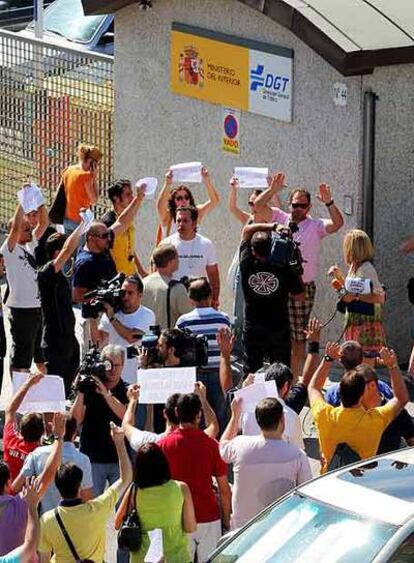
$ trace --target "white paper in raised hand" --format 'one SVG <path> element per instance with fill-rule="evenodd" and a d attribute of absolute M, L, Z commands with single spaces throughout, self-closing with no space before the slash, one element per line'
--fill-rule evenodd
<path fill-rule="evenodd" d="M 196 381 L 196 367 L 189 367 L 186 368 L 142 369 L 138 371 L 137 381 L 140 386 L 140 396 L 139 401 L 143 404 L 165 404 L 166 400 L 174 393 L 192 393 L 194 390 L 194 385 Z"/>
<path fill-rule="evenodd" d="M 36 184 L 32 183 L 30 185 L 23 188 L 17 192 L 18 200 L 23 209 L 24 213 L 29 213 L 37 209 L 44 204 L 44 197 L 39 187 Z"/>
<path fill-rule="evenodd" d="M 93 211 L 89 208 L 87 209 L 79 212 L 79 216 L 83 219 L 84 224 L 83 225 L 82 233 L 84 233 L 87 231 L 94 220 L 94 215 Z"/>
<path fill-rule="evenodd" d="M 190 162 L 177 164 L 170 167 L 170 169 L 173 173 L 173 177 L 172 179 L 175 183 L 179 182 L 198 183 L 202 183 L 202 178 L 201 173 L 202 163 L 198 161 L 194 162 Z"/>
<path fill-rule="evenodd" d="M 65 412 L 65 396 L 64 383 L 62 377 L 51 375 L 47 375 L 35 385 L 30 388 L 25 397 L 18 410 L 19 413 L 24 414 L 30 412 L 36 412 L 40 413 L 49 412 Z M 15 393 L 20 388 L 30 375 L 22 372 L 13 372 L 13 392 Z"/>
<path fill-rule="evenodd" d="M 149 539 L 150 541 L 150 545 L 144 559 L 144 563 L 158 563 L 162 560 L 164 555 L 163 548 L 163 538 L 162 529 L 154 529 L 148 532 Z"/>
<path fill-rule="evenodd" d="M 267 176 L 269 175 L 268 168 L 246 167 L 234 167 L 234 175 L 238 180 L 240 188 L 268 188 Z"/>
<path fill-rule="evenodd" d="M 239 390 L 235 393 L 235 397 L 240 397 L 242 400 L 242 412 L 254 412 L 258 402 L 265 398 L 272 397 L 277 397 L 277 392 L 276 385 L 274 381 L 270 381 L 263 383 L 256 383 L 245 387 Z"/>
<path fill-rule="evenodd" d="M 139 188 L 144 184 L 146 185 L 145 192 L 145 199 L 153 199 L 153 197 L 158 186 L 158 179 L 154 177 L 146 177 L 141 179 L 136 182 L 136 187 Z"/>

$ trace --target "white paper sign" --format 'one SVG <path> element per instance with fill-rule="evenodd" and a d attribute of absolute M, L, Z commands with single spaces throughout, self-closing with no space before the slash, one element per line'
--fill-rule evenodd
<path fill-rule="evenodd" d="M 333 97 L 334 103 L 335 105 L 344 107 L 347 106 L 347 85 L 344 83 L 335 82 L 333 86 Z"/>
<path fill-rule="evenodd" d="M 62 377 L 51 375 L 47 375 L 36 384 L 31 387 L 27 393 L 21 405 L 18 410 L 19 413 L 24 414 L 31 412 L 36 412 L 40 413 L 49 412 L 65 412 L 65 396 L 64 383 Z M 15 393 L 20 388 L 30 375 L 26 373 L 18 372 L 13 372 L 13 392 Z"/>
<path fill-rule="evenodd" d="M 166 400 L 174 393 L 190 393 L 194 392 L 194 387 L 196 380 L 196 367 L 189 367 L 187 368 L 173 368 L 151 369 L 142 369 L 138 371 L 138 382 L 140 386 L 140 403 L 147 404 L 165 404 Z"/>
<path fill-rule="evenodd" d="M 84 211 L 79 212 L 80 217 L 82 218 L 84 222 L 82 230 L 83 233 L 87 232 L 90 226 L 94 220 L 94 214 L 92 210 L 91 209 L 87 209 Z"/>
<path fill-rule="evenodd" d="M 44 198 L 42 193 L 39 187 L 36 184 L 32 183 L 30 185 L 23 188 L 17 193 L 18 200 L 23 209 L 24 213 L 29 213 L 37 209 L 44 204 Z"/>
<path fill-rule="evenodd" d="M 170 169 L 173 173 L 173 182 L 201 183 L 202 179 L 201 173 L 202 163 L 198 161 L 194 162 L 182 163 L 171 166 Z"/>
<path fill-rule="evenodd" d="M 157 178 L 153 177 L 147 177 L 141 179 L 137 181 L 136 186 L 138 188 L 139 188 L 144 184 L 146 185 L 145 190 L 145 198 L 148 199 L 152 199 L 158 186 L 158 182 Z"/>
<path fill-rule="evenodd" d="M 150 540 L 150 545 L 144 559 L 144 563 L 160 563 L 164 556 L 163 549 L 163 538 L 162 529 L 155 529 L 147 532 Z"/>
<path fill-rule="evenodd" d="M 268 188 L 267 176 L 269 175 L 268 168 L 246 167 L 234 167 L 234 176 L 238 179 L 240 188 Z"/>
<path fill-rule="evenodd" d="M 252 384 L 241 389 L 235 393 L 235 397 L 240 397 L 242 400 L 242 412 L 254 412 L 258 402 L 265 398 L 272 397 L 278 398 L 278 395 L 275 380 L 265 382 Z"/>

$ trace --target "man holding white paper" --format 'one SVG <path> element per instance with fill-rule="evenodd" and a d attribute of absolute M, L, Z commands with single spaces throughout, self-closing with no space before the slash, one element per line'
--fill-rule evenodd
<path fill-rule="evenodd" d="M 194 207 L 182 207 L 176 212 L 177 233 L 165 239 L 163 243 L 172 243 L 177 249 L 179 260 L 179 265 L 178 269 L 174 274 L 174 278 L 178 280 L 184 277 L 192 278 L 197 277 L 207 277 L 211 285 L 213 294 L 212 301 L 212 306 L 217 309 L 219 305 L 220 279 L 215 246 L 209 239 L 200 235 L 196 232 L 198 220 L 198 210 Z"/>
<path fill-rule="evenodd" d="M 137 255 L 135 245 L 136 238 L 135 234 L 134 217 L 131 217 L 129 224 L 125 230 L 116 234 L 110 251 L 118 272 L 127 275 L 132 275 L 137 273 L 142 277 L 147 276 L 147 271 L 143 268 L 142 264 Z M 108 228 L 115 224 L 118 217 L 128 206 L 132 201 L 134 196 L 130 181 L 126 179 L 120 179 L 108 188 L 108 196 L 112 205 L 112 209 L 108 211 L 102 216 L 101 220 Z M 142 203 L 144 196 L 141 196 L 135 209 L 135 216 Z M 145 193 L 145 184 L 137 188 L 140 194 Z"/>
<path fill-rule="evenodd" d="M 44 371 L 44 360 L 40 348 L 41 326 L 41 312 L 37 276 L 37 269 L 33 251 L 48 225 L 48 215 L 47 210 L 43 203 L 39 206 L 39 222 L 34 230 L 30 224 L 20 202 L 10 223 L 9 233 L 0 250 L 3 257 L 7 273 L 8 291 L 6 292 L 5 303 L 9 308 L 10 316 L 10 329 L 12 340 L 12 345 L 10 363 L 11 371 L 29 371 L 33 359 L 37 365 L 38 369 Z M 23 200 L 26 187 L 23 187 Z"/>
<path fill-rule="evenodd" d="M 241 527 L 263 509 L 295 487 L 312 478 L 311 467 L 305 453 L 294 445 L 286 443 L 282 438 L 285 423 L 282 404 L 275 398 L 265 398 L 258 403 L 255 410 L 255 416 L 261 432 L 259 436 L 237 436 L 242 412 L 242 399 L 234 398 L 231 407 L 232 413 L 230 421 L 220 440 L 220 454 L 223 460 L 229 463 L 233 463 L 234 475 L 234 483 L 232 499 L 232 507 L 231 528 L 236 529 Z"/>

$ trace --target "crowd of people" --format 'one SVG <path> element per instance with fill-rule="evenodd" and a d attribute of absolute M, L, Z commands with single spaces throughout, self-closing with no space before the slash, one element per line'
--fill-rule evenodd
<path fill-rule="evenodd" d="M 1 267 L 7 283 L 3 301 L 10 329 L 10 376 L 26 371 L 27 376 L 6 405 L 3 435 L 4 460 L 0 461 L 0 563 L 105 561 L 107 522 L 115 522 L 109 533 L 119 533 L 118 563 L 145 561 L 154 529 L 160 531 L 163 549 L 156 562 L 185 563 L 206 561 L 224 533 L 241 527 L 262 509 L 313 476 L 304 445 L 300 413 L 309 404 L 319 438 L 321 473 L 414 443 L 414 424 L 405 407 L 410 398 L 394 352 L 388 347 L 381 313 L 387 296 L 373 264 L 374 248 L 367 233 L 355 228 L 343 234 L 345 273 L 337 263 L 330 268 L 331 285 L 345 326 L 337 341 L 319 345 L 324 328 L 313 314 L 319 255 L 325 236 L 338 236 L 345 223 L 328 184 L 320 184 L 316 198 L 326 207 L 326 219 L 311 216 L 312 194 L 301 186 L 293 189 L 284 207 L 279 196 L 286 187 L 286 175 L 280 171 L 268 178 L 268 189 L 248 191 L 247 209 L 240 207 L 238 178 L 230 179 L 228 209 L 241 225 L 241 240 L 232 264 L 218 264 L 215 242 L 197 232 L 205 217 L 221 203 L 207 167 L 200 171 L 209 199 L 197 204 L 189 187 L 175 183 L 173 170 L 168 170 L 156 202 L 159 224 L 150 258 L 138 256 L 135 230 L 140 224 L 139 210 L 147 192 L 145 184 L 134 187 L 128 179 L 120 179 L 105 189 L 110 209 L 101 219 L 91 218 L 90 209 L 105 196 L 98 186 L 99 148 L 82 144 L 78 151 L 79 162 L 65 170 L 50 211 L 40 197 L 38 207 L 26 212 L 20 198 L 1 249 Z M 140 371 L 147 369 L 181 368 L 195 365 L 197 378 L 193 393 L 172 393 L 164 405 L 141 403 Z M 28 394 L 48 374 L 63 378 L 67 403 L 66 413 L 18 412 Z M 271 383 L 275 391 L 247 409 L 242 391 L 261 382 Z M 225 269 L 234 291 L 233 311 L 220 310 L 220 281 Z M 84 368 L 93 348 L 104 374 Z M 333 363 L 343 372 L 339 383 L 326 386 Z M 125 526 L 137 536 L 133 547 L 121 539 Z M 4 324 L 0 325 L 0 356 L 6 356 Z M 196 336 L 204 354 L 190 354 Z M 388 370 L 390 385 L 379 377 Z M 412 251 L 409 241 L 402 250 Z"/>

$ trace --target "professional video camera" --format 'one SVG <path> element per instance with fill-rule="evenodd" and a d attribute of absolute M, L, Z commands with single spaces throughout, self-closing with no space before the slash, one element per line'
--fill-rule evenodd
<path fill-rule="evenodd" d="M 271 264 L 289 268 L 299 275 L 303 275 L 303 258 L 300 249 L 300 244 L 293 239 L 293 235 L 298 229 L 296 222 L 289 222 L 289 226 L 281 231 L 276 231 L 276 232 L 271 241 L 270 260 Z"/>
<path fill-rule="evenodd" d="M 76 392 L 88 393 L 96 389 L 96 382 L 94 378 L 95 376 L 104 383 L 106 376 L 106 372 L 111 370 L 111 364 L 109 360 L 102 360 L 100 352 L 97 348 L 92 348 L 86 353 L 78 371 L 79 375 L 77 377 L 73 386 L 73 390 Z"/>
<path fill-rule="evenodd" d="M 82 309 L 82 316 L 87 319 L 92 318 L 98 318 L 99 314 L 104 311 L 104 303 L 110 304 L 113 308 L 115 312 L 121 308 L 122 304 L 122 298 L 124 295 L 124 291 L 121 287 L 125 279 L 125 274 L 120 273 L 109 281 L 105 282 L 96 289 L 83 294 L 85 299 L 92 299 L 88 303 L 84 303 Z"/>
<path fill-rule="evenodd" d="M 179 335 L 176 339 L 175 346 L 177 353 L 181 360 L 180 365 L 187 367 L 197 366 L 196 367 L 206 366 L 208 362 L 208 344 L 207 337 L 203 335 L 197 335 L 186 329 L 177 329 Z M 149 328 L 150 332 L 142 337 L 141 348 L 132 346 L 127 348 L 127 358 L 131 358 L 139 355 L 140 350 L 147 350 L 148 361 L 147 362 L 147 367 L 158 367 L 163 364 L 162 360 L 159 355 L 158 346 L 158 340 L 161 332 L 159 325 L 151 325 Z"/>

